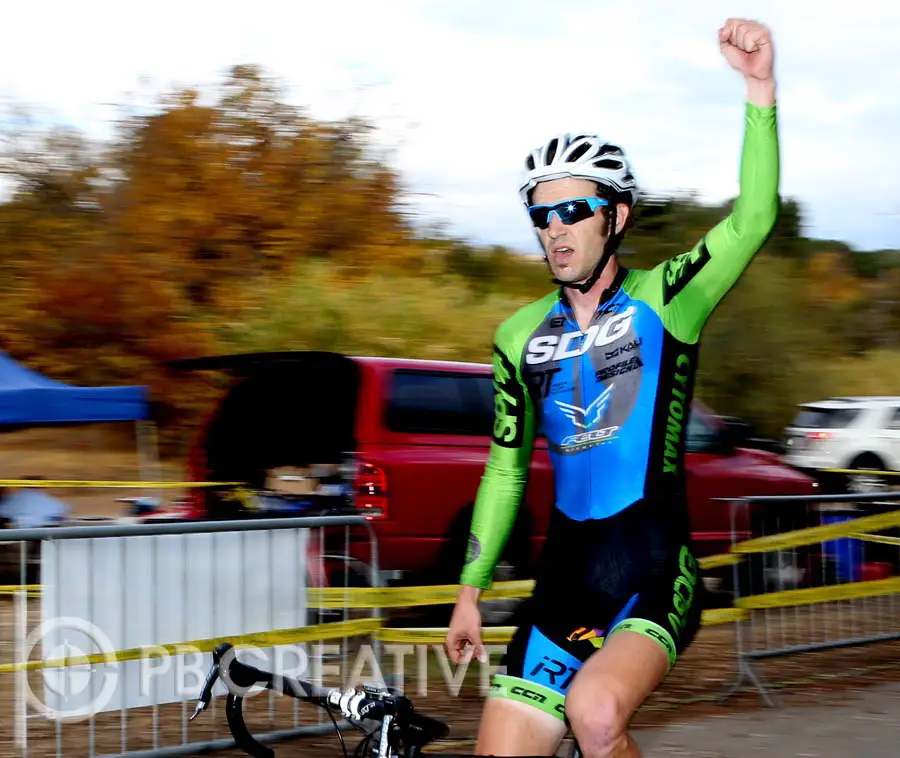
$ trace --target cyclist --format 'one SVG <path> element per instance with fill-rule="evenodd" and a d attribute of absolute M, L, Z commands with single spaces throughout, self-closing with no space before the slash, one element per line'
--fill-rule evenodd
<path fill-rule="evenodd" d="M 702 586 L 690 542 L 684 478 L 684 444 L 702 326 L 769 236 L 777 216 L 779 167 L 772 40 L 767 27 L 747 20 L 729 19 L 718 32 L 722 56 L 746 79 L 745 128 L 740 167 L 740 193 L 730 214 L 689 251 L 648 270 L 627 270 L 613 255 L 629 224 L 636 197 L 635 179 L 623 150 L 593 135 L 555 136 L 527 157 L 519 191 L 541 242 L 557 290 L 518 311 L 496 329 L 494 353 L 495 423 L 491 452 L 478 493 L 458 596 L 446 641 L 451 660 L 485 659 L 478 602 L 508 538 L 525 485 L 536 428 L 540 421 L 555 471 L 555 505 L 532 596 L 520 606 L 516 633 L 503 660 L 507 673 L 495 676 L 480 724 L 476 753 L 499 755 L 553 755 L 570 725 L 585 756 L 640 756 L 626 729 L 637 708 L 664 679 L 680 652 L 691 642 L 700 623 Z"/>

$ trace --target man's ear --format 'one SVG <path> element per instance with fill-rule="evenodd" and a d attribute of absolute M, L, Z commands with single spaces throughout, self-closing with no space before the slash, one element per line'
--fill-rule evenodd
<path fill-rule="evenodd" d="M 631 209 L 626 203 L 618 203 L 616 207 L 616 234 L 620 233 L 625 229 L 627 224 L 630 219 Z"/>

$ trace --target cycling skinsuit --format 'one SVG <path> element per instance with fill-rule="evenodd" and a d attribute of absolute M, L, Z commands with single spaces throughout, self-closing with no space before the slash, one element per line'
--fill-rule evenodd
<path fill-rule="evenodd" d="M 685 436 L 698 357 L 698 342 L 703 324 L 764 243 L 777 217 L 779 166 L 776 109 L 746 104 L 739 195 L 730 214 L 690 250 L 647 271 L 621 268 L 585 332 L 578 326 L 563 289 L 519 310 L 496 330 L 494 354 L 495 424 L 490 457 L 478 492 L 461 584 L 487 588 L 513 526 L 526 483 L 537 428 L 546 436 L 555 478 L 555 502 L 532 596 L 518 607 L 517 631 L 504 658 L 506 674 L 495 676 L 491 694 L 530 703 L 563 718 L 564 697 L 580 665 L 612 634 L 626 629 L 650 637 L 663 647 L 671 664 L 692 639 L 700 623 L 702 585 L 690 542 L 684 468 Z"/>

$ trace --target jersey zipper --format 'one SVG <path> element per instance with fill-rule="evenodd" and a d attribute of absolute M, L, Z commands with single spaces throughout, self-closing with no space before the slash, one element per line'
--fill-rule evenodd
<path fill-rule="evenodd" d="M 575 364 L 573 372 L 573 379 L 575 379 L 572 401 L 582 408 L 587 408 L 587 390 L 591 385 L 585 381 L 584 364 L 585 353 L 583 349 L 587 331 L 582 329 L 578 322 L 573 309 L 567 299 L 562 298 L 562 307 L 568 328 L 578 333 L 578 353 L 574 358 Z M 592 510 L 591 504 L 593 500 L 593 483 L 588 475 L 588 486 L 587 501 L 584 505 L 586 513 L 586 518 L 590 518 Z M 592 447 L 583 452 L 588 455 L 588 467 L 593 468 L 593 452 Z M 590 320 L 589 328 L 598 317 L 602 310 L 599 306 Z M 585 433 L 589 430 L 573 427 L 573 434 Z M 588 423 L 586 414 L 583 422 Z"/>
<path fill-rule="evenodd" d="M 604 302 L 600 303 L 591 321 L 591 325 L 598 321 L 605 313 L 615 311 L 619 293 L 621 287 L 616 287 L 609 298 Z M 595 374 L 590 370 L 585 377 L 584 362 L 579 366 L 580 378 L 583 387 L 588 386 L 592 387 L 595 391 L 599 389 Z M 587 519 L 594 518 L 595 511 L 594 507 L 593 476 L 588 476 L 589 489 L 588 487 Z M 595 456 L 597 445 L 592 445 L 587 449 L 588 459 L 588 467 L 592 472 L 595 465 Z M 587 355 L 587 366 L 593 370 L 593 364 Z M 586 356 L 586 352 L 580 354 L 578 357 L 579 361 Z M 582 407 L 587 407 L 587 401 L 584 397 Z M 585 334 L 582 333 L 582 340 Z"/>

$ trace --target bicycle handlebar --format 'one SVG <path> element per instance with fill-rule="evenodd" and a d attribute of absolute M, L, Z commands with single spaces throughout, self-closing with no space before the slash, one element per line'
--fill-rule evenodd
<path fill-rule="evenodd" d="M 226 705 L 226 717 L 237 746 L 255 758 L 272 758 L 274 751 L 258 742 L 247 728 L 243 718 L 243 694 L 234 690 L 247 690 L 258 685 L 338 713 L 348 720 L 372 720 L 382 722 L 382 739 L 379 754 L 387 755 L 392 728 L 398 733 L 407 749 L 407 758 L 413 758 L 422 746 L 447 735 L 448 728 L 443 722 L 415 712 L 409 699 L 390 689 L 355 689 L 323 688 L 304 681 L 268 672 L 236 660 L 233 646 L 228 642 L 218 645 L 213 652 L 213 664 L 206 678 L 191 721 L 208 708 L 216 681 L 221 677 L 228 690 Z"/>

